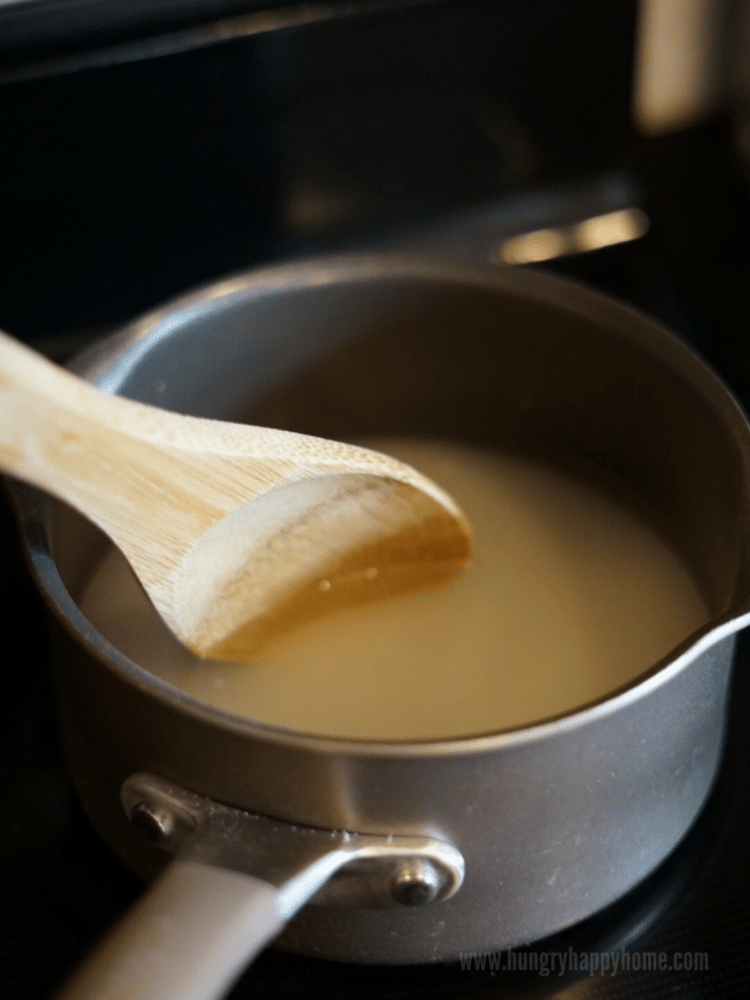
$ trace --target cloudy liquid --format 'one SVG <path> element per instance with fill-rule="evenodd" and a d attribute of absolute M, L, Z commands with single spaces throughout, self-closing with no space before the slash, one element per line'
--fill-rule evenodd
<path fill-rule="evenodd" d="M 247 664 L 200 660 L 183 648 L 162 623 L 118 550 L 111 548 L 95 570 L 80 603 L 84 615 L 115 647 L 160 678 L 203 702 L 256 720 L 309 733 L 377 740 L 421 740 L 468 736 L 531 723 L 600 698 L 638 676 L 708 620 L 708 609 L 685 566 L 650 526 L 620 504 L 573 477 L 522 457 L 443 443 L 390 439 L 363 443 L 408 463 L 448 490 L 469 518 L 475 535 L 475 559 L 468 572 L 445 586 L 330 615 L 286 635 L 268 655 Z"/>

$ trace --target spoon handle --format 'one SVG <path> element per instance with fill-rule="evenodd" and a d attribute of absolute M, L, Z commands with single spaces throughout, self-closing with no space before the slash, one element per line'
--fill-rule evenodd
<path fill-rule="evenodd" d="M 173 474 L 190 485 L 184 468 L 174 469 L 176 458 L 143 437 L 149 428 L 140 411 L 152 410 L 121 398 L 108 396 L 0 332 L 0 470 L 35 485 L 71 504 L 97 524 L 124 549 L 130 559 L 146 540 L 149 560 L 153 561 L 155 545 L 169 520 L 176 518 L 173 527 L 195 538 L 220 512 L 209 504 L 205 510 L 173 502 L 168 477 Z M 143 522 L 158 509 L 155 534 Z M 153 410 L 167 418 L 173 415 Z"/>
<path fill-rule="evenodd" d="M 116 457 L 115 432 L 111 428 L 110 450 L 98 455 L 85 444 L 93 427 L 102 428 L 113 421 L 105 419 L 111 400 L 83 381 L 71 375 L 0 331 L 0 467 L 4 472 L 34 484 L 65 499 L 74 499 L 81 490 L 82 481 L 99 480 Z"/>

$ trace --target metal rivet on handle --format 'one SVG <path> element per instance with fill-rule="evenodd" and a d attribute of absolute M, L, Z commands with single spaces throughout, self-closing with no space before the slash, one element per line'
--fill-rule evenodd
<path fill-rule="evenodd" d="M 152 843 L 158 843 L 164 840 L 172 833 L 174 826 L 173 817 L 166 809 L 145 801 L 140 801 L 133 807 L 130 816 L 131 821 L 136 829 Z"/>
<path fill-rule="evenodd" d="M 393 879 L 391 886 L 392 897 L 399 903 L 406 906 L 419 906 L 432 901 L 436 898 L 441 888 L 441 877 L 435 866 L 425 859 L 416 858 L 405 862 L 400 866 Z"/>

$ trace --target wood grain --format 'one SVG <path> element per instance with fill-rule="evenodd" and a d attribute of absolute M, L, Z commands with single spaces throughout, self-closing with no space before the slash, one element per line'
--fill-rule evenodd
<path fill-rule="evenodd" d="M 122 550 L 163 619 L 182 642 L 200 656 L 245 660 L 257 654 L 269 639 L 302 620 L 341 607 L 441 582 L 463 571 L 472 557 L 471 528 L 449 495 L 407 465 L 367 449 L 295 433 L 183 416 L 103 393 L 0 332 L 0 469 L 62 498 L 99 526 Z"/>

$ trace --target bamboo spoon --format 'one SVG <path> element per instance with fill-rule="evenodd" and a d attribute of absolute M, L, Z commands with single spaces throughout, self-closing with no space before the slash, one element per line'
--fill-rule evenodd
<path fill-rule="evenodd" d="M 403 463 L 366 449 L 294 433 L 184 416 L 105 394 L 0 332 L 0 470 L 37 486 L 70 504 L 99 526 L 122 551 L 160 615 L 182 643 L 201 657 L 246 660 L 258 654 L 277 634 L 306 619 L 340 607 L 442 582 L 466 569 L 472 550 L 470 526 L 453 501 L 430 481 Z"/>

